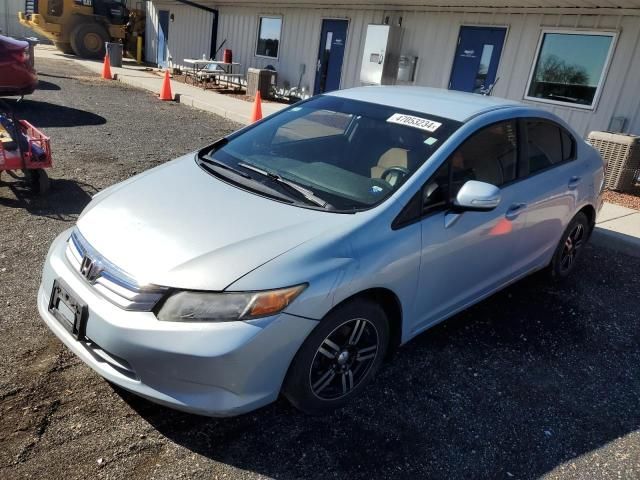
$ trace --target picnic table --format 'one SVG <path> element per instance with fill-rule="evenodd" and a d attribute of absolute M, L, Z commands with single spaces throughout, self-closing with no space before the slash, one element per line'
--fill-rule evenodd
<path fill-rule="evenodd" d="M 235 62 L 227 62 L 208 59 L 192 59 L 188 58 L 184 59 L 184 63 L 191 65 L 192 69 L 191 73 L 187 75 L 193 77 L 194 85 L 201 83 L 209 79 L 219 80 L 221 76 L 226 80 L 228 88 L 230 86 L 230 82 L 235 78 L 240 79 L 243 74 L 234 73 L 234 67 L 238 67 L 242 64 Z"/>

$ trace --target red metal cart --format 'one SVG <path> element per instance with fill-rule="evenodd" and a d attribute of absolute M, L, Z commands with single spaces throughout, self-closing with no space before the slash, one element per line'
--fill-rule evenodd
<path fill-rule="evenodd" d="M 16 120 L 13 115 L 7 115 L 0 112 L 0 162 L 0 172 L 7 171 L 22 170 L 29 185 L 35 192 L 44 195 L 49 191 L 49 179 L 45 169 L 50 168 L 52 164 L 50 138 L 45 135 L 28 122 L 24 120 Z"/>

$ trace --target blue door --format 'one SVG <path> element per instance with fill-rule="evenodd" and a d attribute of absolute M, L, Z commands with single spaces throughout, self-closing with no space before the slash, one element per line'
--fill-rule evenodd
<path fill-rule="evenodd" d="M 506 28 L 486 27 L 469 27 L 463 26 L 460 30 L 456 52 L 449 85 L 449 89 L 484 94 L 489 93 L 496 81 L 496 75 L 506 33 Z"/>
<path fill-rule="evenodd" d="M 314 90 L 314 94 L 317 94 L 339 89 L 340 85 L 342 66 L 344 55 L 348 25 L 348 20 L 323 20 L 318 58 L 316 66 L 316 72 Z"/>
<path fill-rule="evenodd" d="M 158 31 L 157 54 L 157 63 L 159 67 L 167 68 L 167 62 L 168 58 L 167 51 L 168 34 L 169 24 L 169 16 L 170 12 L 167 10 L 158 10 Z"/>

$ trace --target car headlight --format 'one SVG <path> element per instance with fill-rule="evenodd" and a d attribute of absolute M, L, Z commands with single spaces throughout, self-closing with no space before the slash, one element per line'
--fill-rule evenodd
<path fill-rule="evenodd" d="M 158 319 L 163 321 L 186 322 L 216 322 L 246 320 L 272 315 L 281 311 L 285 308 L 308 286 L 304 284 L 297 286 L 279 289 L 256 292 L 241 292 L 219 293 L 182 291 L 172 295 L 165 301 L 157 315 Z"/>

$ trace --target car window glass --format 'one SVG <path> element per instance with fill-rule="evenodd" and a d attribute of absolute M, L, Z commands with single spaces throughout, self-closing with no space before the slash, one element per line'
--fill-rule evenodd
<path fill-rule="evenodd" d="M 561 132 L 562 149 L 563 155 L 563 161 L 567 161 L 573 158 L 574 154 L 574 142 L 572 138 L 566 131 L 562 129 Z"/>
<path fill-rule="evenodd" d="M 284 124 L 277 129 L 273 139 L 272 144 L 316 138 L 326 137 L 343 134 L 349 125 L 353 115 L 325 110 L 320 110 L 316 111 L 312 111 L 308 114 L 294 119 Z"/>
<path fill-rule="evenodd" d="M 527 128 L 528 150 L 529 172 L 532 173 L 548 168 L 555 164 L 562 162 L 565 157 L 563 153 L 562 130 L 557 126 L 545 121 L 530 120 L 526 122 Z"/>
<path fill-rule="evenodd" d="M 449 199 L 449 161 L 445 161 L 438 169 L 424 186 L 422 191 L 423 201 L 423 212 L 426 213 L 445 207 L 448 203 Z"/>
<path fill-rule="evenodd" d="M 452 169 L 452 195 L 455 196 L 464 183 L 469 180 L 476 180 L 492 184 L 498 187 L 516 179 L 517 155 L 516 125 L 514 121 L 507 121 L 494 124 L 479 131 L 464 142 L 452 155 L 449 159 Z"/>
<path fill-rule="evenodd" d="M 243 131 L 231 136 L 226 143 L 210 154 L 218 161 L 245 171 L 247 165 L 261 169 L 307 189 L 337 210 L 364 209 L 384 201 L 416 172 L 461 124 L 455 121 L 427 113 L 413 112 L 393 107 L 331 96 L 322 95 L 291 107 Z M 273 181 L 274 175 L 270 178 L 259 179 L 277 189 L 285 188 Z M 289 194 L 289 188 L 283 192 Z"/>

